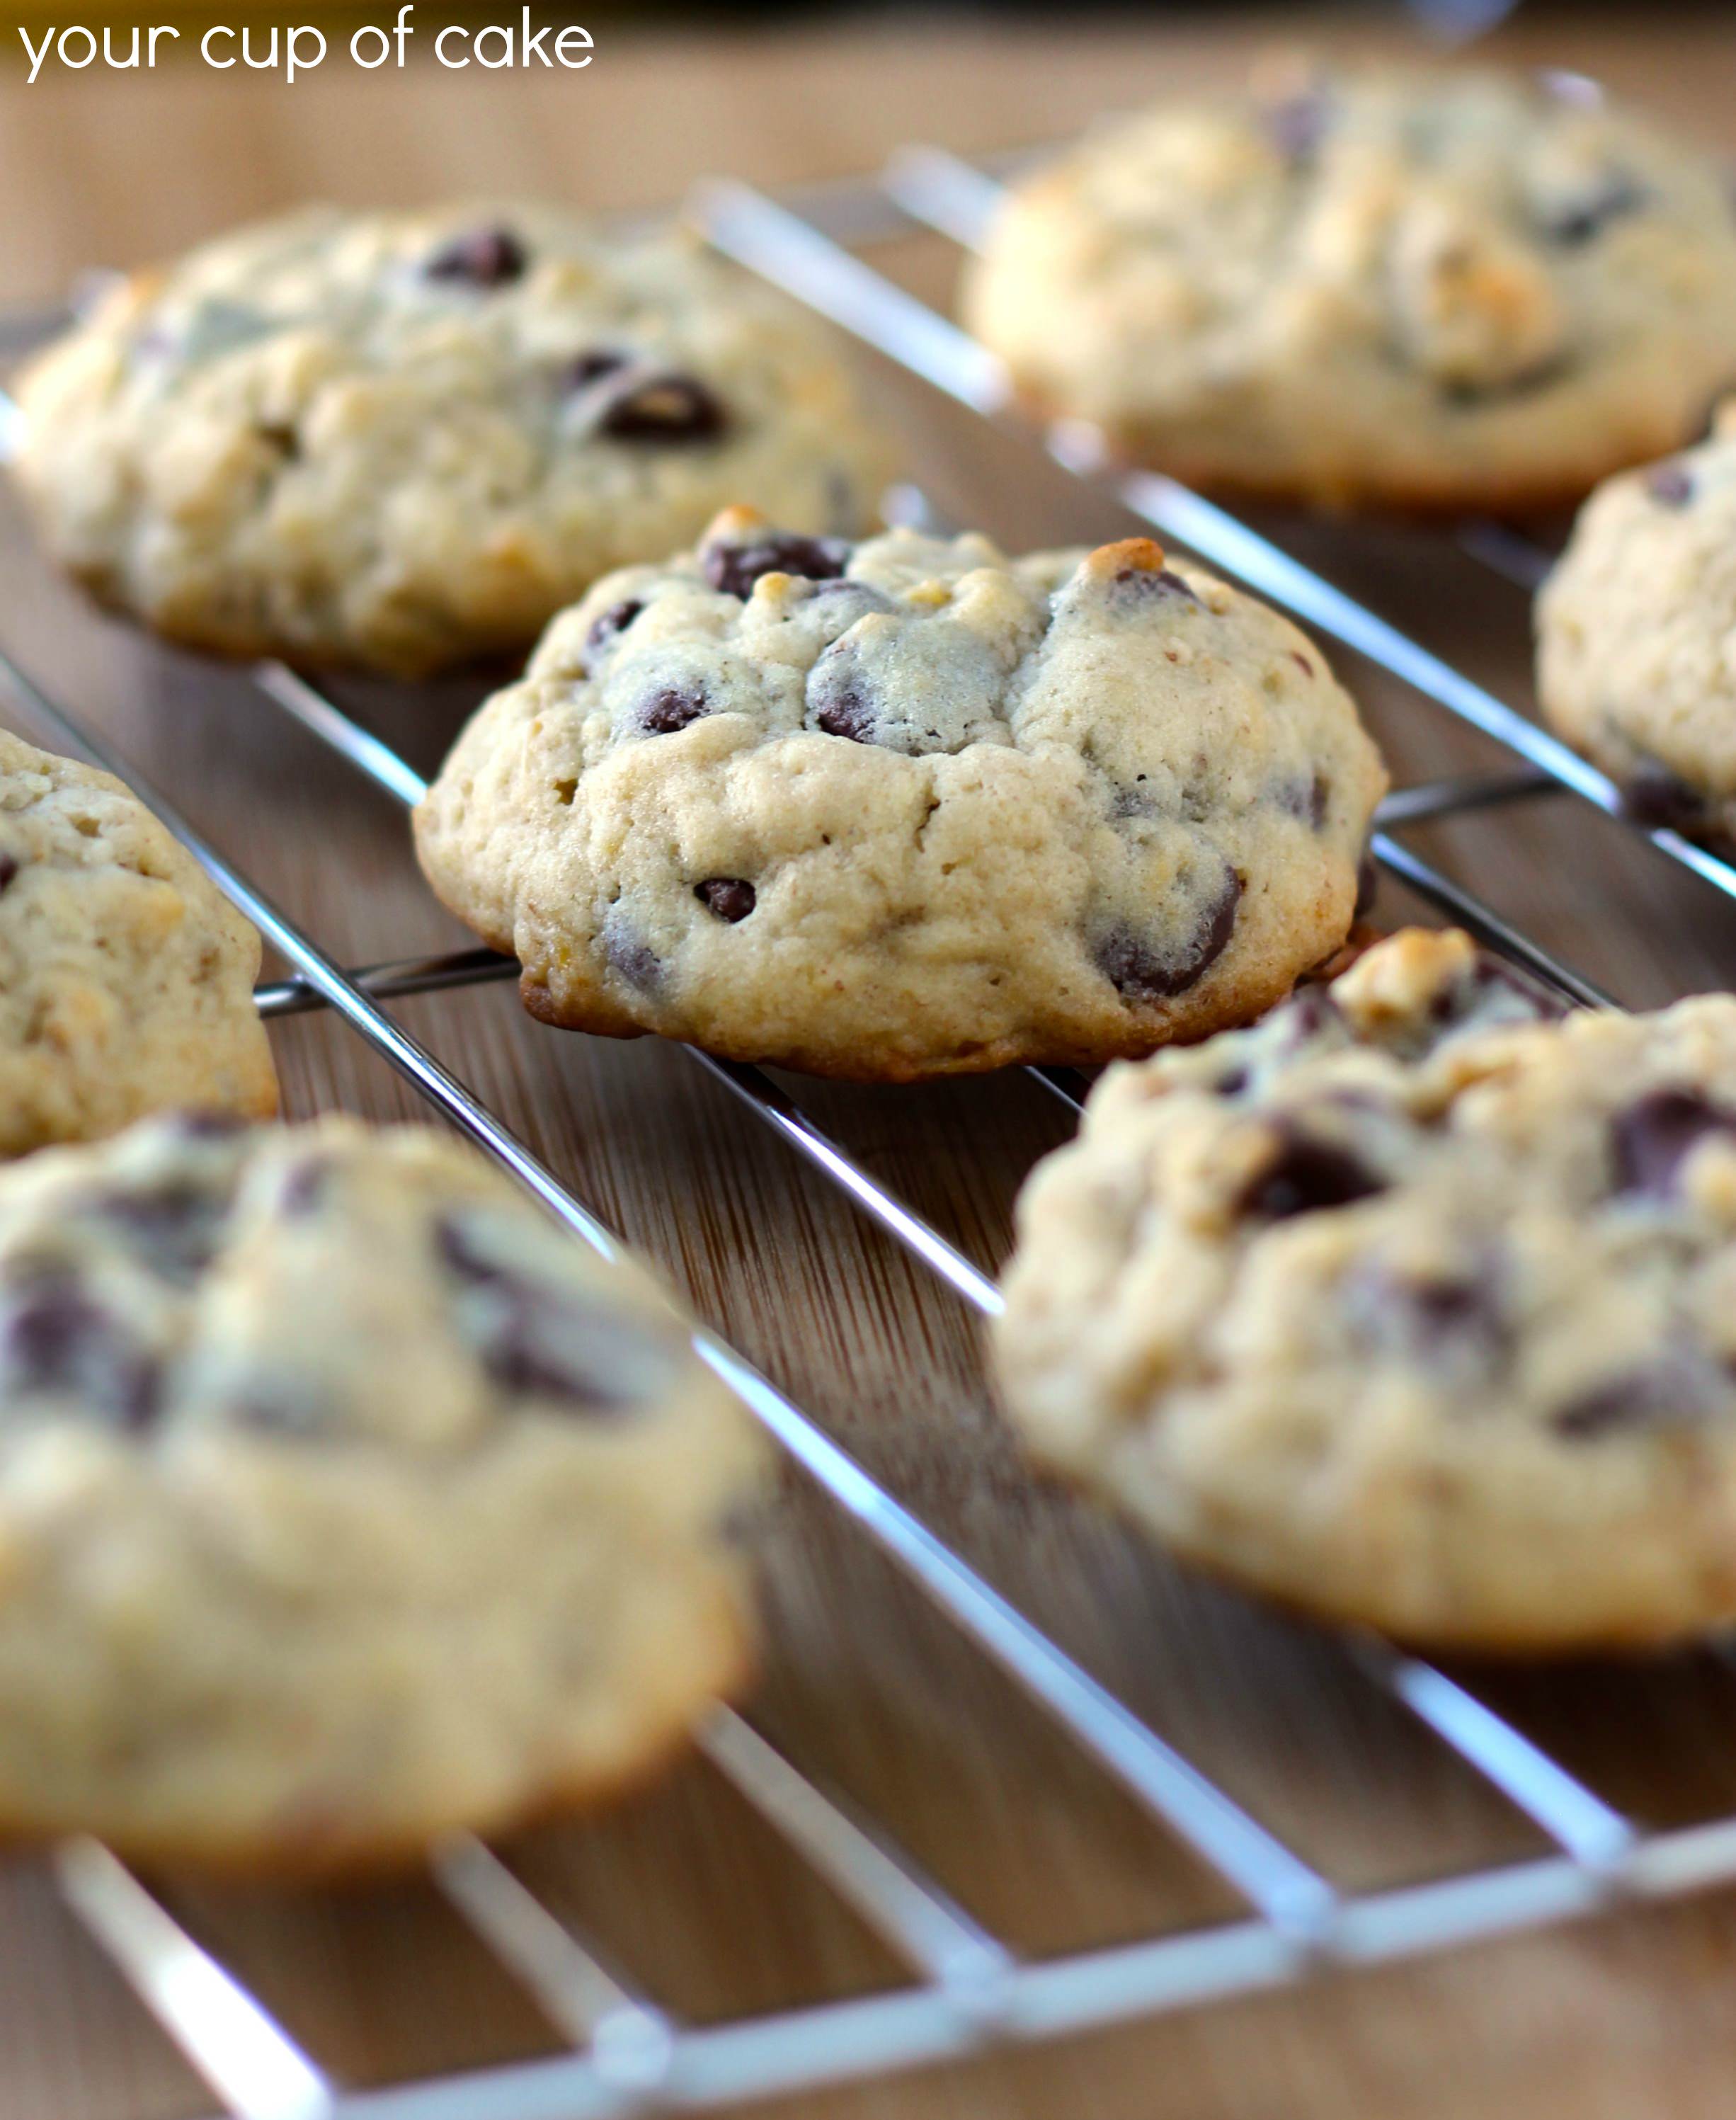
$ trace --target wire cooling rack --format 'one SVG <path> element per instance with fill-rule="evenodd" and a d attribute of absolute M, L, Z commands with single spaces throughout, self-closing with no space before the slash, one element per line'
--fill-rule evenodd
<path fill-rule="evenodd" d="M 907 1978 L 882 1992 L 696 2028 L 624 1983 L 568 1917 L 556 1915 L 482 1842 L 461 1837 L 431 1858 L 434 1882 L 570 2044 L 560 2055 L 364 2091 L 346 2091 L 132 1871 L 93 1840 L 63 1843 L 49 1857 L 62 1896 L 230 2113 L 242 2120 L 550 2120 L 717 2108 L 1167 2012 L 1587 1914 L 1619 1901 L 1675 1897 L 1736 1879 L 1736 1815 L 1655 1832 L 1641 1828 L 1458 1679 L 1368 1636 L 1343 1636 L 1344 1653 L 1432 1736 L 1542 1831 L 1550 1853 L 1391 1890 L 1353 1890 L 1334 1882 L 1112 1695 L 728 1344 L 702 1328 L 695 1351 L 742 1397 L 801 1471 L 1110 1779 L 1232 1890 L 1243 1911 L 1232 1919 L 1058 1957 L 1024 1959 L 972 1918 L 876 1819 L 862 1815 L 775 1749 L 745 1717 L 720 1708 L 694 1732 L 698 1746 L 901 1963 Z M 1514 767 L 1402 788 L 1384 803 L 1372 851 L 1386 872 L 1573 1002 L 1604 1003 L 1601 991 L 1414 853 L 1396 835 L 1417 822 L 1567 793 L 1620 817 L 1615 787 L 1536 725 L 1236 517 L 1162 476 L 1116 467 L 1093 433 L 1063 423 L 1037 437 L 1056 459 L 1184 546 L 1506 746 Z M 689 209 L 713 243 L 978 415 L 1017 423 L 1004 372 L 988 351 L 869 266 L 852 248 L 923 226 L 972 245 L 995 203 L 995 179 L 937 149 L 906 149 L 876 179 L 825 187 L 780 204 L 732 182 L 703 186 Z M 292 969 L 258 995 L 267 1018 L 330 1008 L 581 1239 L 608 1256 L 616 1236 L 382 1004 L 395 997 L 513 975 L 511 960 L 476 949 L 345 969 L 0 645 L 0 676 L 32 714 L 77 751 L 129 779 Z M 871 1175 L 759 1069 L 690 1056 L 978 1313 L 1000 1307 L 993 1280 Z M 306 678 L 274 662 L 252 672 L 258 690 L 399 804 L 412 805 L 425 783 L 398 753 Z M 1524 584 L 1539 579 L 1548 556 L 1506 529 L 1471 524 L 1457 534 L 1474 556 Z M 1662 854 L 1734 897 L 1736 869 L 1669 830 L 1645 833 Z M 1064 1070 L 1032 1071 L 1075 1109 L 1084 1085 Z M 0 319 L 0 349 L 50 320 Z M 0 454 L 12 411 L 0 394 Z"/>

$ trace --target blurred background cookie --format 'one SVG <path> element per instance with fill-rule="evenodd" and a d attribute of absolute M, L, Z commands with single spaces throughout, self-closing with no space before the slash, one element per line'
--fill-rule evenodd
<path fill-rule="evenodd" d="M 722 1519 L 754 1489 L 758 1448 L 745 1414 L 691 1353 L 686 1327 L 639 1269 L 602 1262 L 476 1158 L 437 1132 L 329 1119 L 292 1130 L 152 1121 L 99 1148 L 47 1152 L 0 1178 L 0 1827 L 30 1838 L 89 1829 L 132 1853 L 295 1872 L 413 1856 L 443 1834 L 592 1800 L 644 1772 L 745 1668 L 747 1594 Z"/>
<path fill-rule="evenodd" d="M 97 593 L 176 639 L 227 653 L 355 663 L 407 676 L 530 644 L 545 621 L 604 572 L 689 540 L 726 502 L 746 497 L 803 531 L 856 532 L 872 522 L 889 459 L 824 332 L 680 233 L 613 239 L 555 209 L 524 206 L 390 216 L 312 210 L 210 243 L 164 271 L 134 277 L 37 363 L 19 388 L 25 418 L 18 468 L 53 549 Z"/>
<path fill-rule="evenodd" d="M 1242 98 L 1205 98 L 1107 124 L 1014 190 L 964 286 L 964 314 L 1038 409 L 1099 424 L 1120 450 L 1189 481 L 1320 503 L 1503 510 L 1576 499 L 1607 472 L 1673 449 L 1699 430 L 1712 395 L 1736 373 L 1736 225 L 1724 174 L 1709 156 L 1583 91 L 1494 72 L 1269 69 Z"/>
<path fill-rule="evenodd" d="M 1697 448 L 1608 482 L 1585 507 L 1566 552 L 1542 589 L 1538 605 L 1539 696 L 1550 724 L 1617 781 L 1636 817 L 1736 849 L 1736 406 L 1725 409 L 1715 438 Z"/>
<path fill-rule="evenodd" d="M 262 959 L 259 938 L 184 848 L 117 779 L 79 763 L 48 755 L 0 729 L 0 1156 L 17 1155 L 49 1142 L 91 1140 L 114 1132 L 146 1113 L 182 1108 L 262 1118 L 276 1109 L 276 1086 L 271 1052 L 252 994 Z"/>

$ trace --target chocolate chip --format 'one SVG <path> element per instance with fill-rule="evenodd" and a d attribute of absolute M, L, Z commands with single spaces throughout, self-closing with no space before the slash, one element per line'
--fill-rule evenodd
<path fill-rule="evenodd" d="M 677 1360 L 673 1350 L 636 1326 L 603 1314 L 578 1293 L 534 1283 L 490 1253 L 461 1219 L 443 1216 L 434 1226 L 434 1247 L 443 1264 L 466 1289 L 482 1299 L 467 1322 L 481 1368 L 502 1389 L 518 1394 L 550 1398 L 591 1414 L 616 1416 L 652 1396 L 672 1380 Z"/>
<path fill-rule="evenodd" d="M 819 582 L 842 577 L 852 549 L 844 541 L 776 534 L 742 544 L 717 543 L 704 549 L 703 562 L 707 579 L 713 588 L 745 600 L 762 576 L 775 571 Z"/>
<path fill-rule="evenodd" d="M 1283 1007 L 1282 1016 L 1292 1044 L 1297 1045 L 1313 1039 L 1330 1025 L 1342 1025 L 1343 1017 L 1325 983 L 1318 981 L 1298 987 Z"/>
<path fill-rule="evenodd" d="M 276 1197 L 276 1211 L 285 1218 L 294 1219 L 310 1212 L 321 1201 L 335 1168 L 335 1160 L 329 1154 L 314 1153 L 304 1155 L 289 1165 L 282 1175 Z"/>
<path fill-rule="evenodd" d="M 302 453 L 299 433 L 293 425 L 280 423 L 260 425 L 255 430 L 263 442 L 285 461 L 290 462 L 299 459 Z"/>
<path fill-rule="evenodd" d="M 1237 1205 L 1242 1214 L 1272 1220 L 1347 1206 L 1384 1191 L 1386 1182 L 1348 1151 L 1285 1125 L 1282 1129 L 1274 1156 L 1246 1188 Z"/>
<path fill-rule="evenodd" d="M 740 922 L 754 912 L 758 898 L 754 885 L 745 880 L 719 877 L 706 880 L 695 886 L 695 894 L 716 916 L 732 924 Z"/>
<path fill-rule="evenodd" d="M 1152 569 L 1130 567 L 1119 570 L 1113 578 L 1112 586 L 1119 601 L 1135 605 L 1157 601 L 1178 599 L 1197 604 L 1201 601 L 1184 579 L 1167 568 Z"/>
<path fill-rule="evenodd" d="M 654 693 L 638 709 L 638 724 L 648 736 L 678 732 L 708 713 L 708 704 L 703 691 L 666 687 Z"/>
<path fill-rule="evenodd" d="M 1372 909 L 1378 895 L 1379 881 L 1378 869 L 1372 850 L 1365 849 L 1358 862 L 1356 878 L 1356 894 L 1353 911 L 1353 920 L 1362 920 Z"/>
<path fill-rule="evenodd" d="M 520 239 L 507 227 L 479 229 L 457 237 L 434 254 L 425 267 L 427 277 L 436 281 L 460 282 L 489 291 L 512 283 L 522 277 L 528 265 L 528 256 Z"/>
<path fill-rule="evenodd" d="M 1279 154 L 1292 165 L 1301 165 L 1313 159 L 1328 128 L 1331 115 L 1330 100 L 1322 88 L 1305 88 L 1264 108 L 1260 119 L 1270 141 Z"/>
<path fill-rule="evenodd" d="M 109 1192 L 93 1196 L 90 1206 L 103 1220 L 118 1230 L 151 1270 L 167 1280 L 180 1283 L 190 1282 L 208 1267 L 216 1253 L 227 1203 L 207 1188 L 183 1183 L 168 1182 L 152 1188 Z"/>
<path fill-rule="evenodd" d="M 1549 1422 L 1556 1434 L 1570 1441 L 1590 1441 L 1703 1418 L 1716 1396 L 1709 1365 L 1689 1356 L 1664 1355 L 1655 1362 L 1638 1365 L 1575 1396 L 1553 1412 Z"/>
<path fill-rule="evenodd" d="M 661 983 L 663 964 L 652 950 L 618 923 L 611 923 L 606 929 L 604 939 L 605 957 L 610 966 L 632 987 L 643 993 L 652 993 Z"/>
<path fill-rule="evenodd" d="M 566 369 L 564 379 L 569 388 L 575 391 L 585 388 L 593 383 L 627 366 L 629 357 L 624 353 L 609 349 L 593 349 L 575 356 Z"/>
<path fill-rule="evenodd" d="M 127 1338 L 118 1321 L 89 1299 L 71 1280 L 54 1273 L 26 1285 L 0 1316 L 0 1377 L 7 1397 L 35 1392 L 58 1392 L 131 1430 L 148 1425 L 157 1407 L 160 1380 L 155 1362 Z"/>
<path fill-rule="evenodd" d="M 654 444 L 703 442 L 717 439 L 723 433 L 728 421 L 722 402 L 704 384 L 683 375 L 659 374 L 631 384 L 610 401 L 597 422 L 597 431 L 615 439 Z"/>
<path fill-rule="evenodd" d="M 1330 811 L 1331 789 L 1330 779 L 1317 770 L 1309 779 L 1292 779 L 1283 783 L 1278 793 L 1279 806 L 1288 814 L 1307 824 L 1317 833 L 1324 828 Z"/>
<path fill-rule="evenodd" d="M 1446 1342 L 1474 1341 L 1492 1349 L 1506 1339 L 1506 1327 L 1492 1285 L 1483 1279 L 1457 1276 L 1413 1279 L 1393 1276 L 1387 1281 L 1388 1294 L 1408 1338 L 1422 1351 L 1438 1351 Z"/>
<path fill-rule="evenodd" d="M 3 892 L 16 878 L 20 870 L 20 862 L 10 853 L 0 853 L 0 892 Z"/>
<path fill-rule="evenodd" d="M 596 651 L 627 630 L 644 609 L 643 602 L 634 598 L 616 603 L 606 609 L 592 623 L 586 637 L 587 647 Z"/>
<path fill-rule="evenodd" d="M 1567 1012 L 1567 1003 L 1561 997 L 1543 990 L 1504 960 L 1488 952 L 1479 951 L 1464 973 L 1435 997 L 1429 1011 L 1430 1022 L 1443 1030 L 1458 1025 L 1483 1013 L 1489 1003 L 1497 1000 L 1506 1005 L 1500 1011 L 1503 1021 L 1513 1021 L 1515 1002 L 1523 1016 L 1537 1021 L 1557 1020 Z"/>
<path fill-rule="evenodd" d="M 1647 473 L 1645 481 L 1646 492 L 1660 505 L 1674 510 L 1686 508 L 1694 498 L 1695 488 L 1692 475 L 1682 463 L 1672 460 L 1656 465 Z"/>
<path fill-rule="evenodd" d="M 1610 223 L 1639 211 L 1648 203 L 1650 193 L 1627 172 L 1612 172 L 1598 190 L 1542 216 L 1544 233 L 1552 239 L 1566 247 L 1581 247 L 1599 236 Z"/>
<path fill-rule="evenodd" d="M 874 742 L 878 718 L 872 700 L 852 658 L 829 650 L 815 664 L 808 681 L 807 698 L 815 727 L 824 733 L 862 745 Z"/>
<path fill-rule="evenodd" d="M 1195 986 L 1224 951 L 1232 937 L 1242 890 L 1242 881 L 1233 872 L 1227 870 L 1222 887 L 1201 911 L 1194 933 L 1179 953 L 1163 957 L 1148 942 L 1124 927 L 1112 932 L 1098 946 L 1096 960 L 1109 980 L 1125 997 L 1137 1001 L 1172 997 Z"/>
<path fill-rule="evenodd" d="M 177 1132 L 185 1139 L 211 1141 L 232 1138 L 247 1130 L 248 1122 L 236 1114 L 214 1109 L 193 1109 L 176 1114 L 173 1123 Z"/>
<path fill-rule="evenodd" d="M 1701 794 L 1660 760 L 1648 758 L 1636 766 L 1622 783 L 1619 791 L 1623 813 L 1632 821 L 1649 829 L 1667 829 L 1691 832 L 1704 827 L 1707 817 L 1706 805 Z"/>
<path fill-rule="evenodd" d="M 1724 1111 L 1694 1090 L 1667 1088 L 1651 1091 L 1613 1116 L 1610 1123 L 1611 1151 L 1618 1192 L 1663 1200 L 1674 1194 L 1682 1166 L 1693 1150 L 1710 1134 L 1736 1136 L 1736 1113 Z"/>

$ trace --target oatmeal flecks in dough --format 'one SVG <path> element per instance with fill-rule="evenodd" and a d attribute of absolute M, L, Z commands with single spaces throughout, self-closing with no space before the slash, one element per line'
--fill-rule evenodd
<path fill-rule="evenodd" d="M 1614 106 L 1553 93 L 1548 81 L 1458 72 L 1301 71 L 1270 72 L 1242 97 L 1167 106 L 1105 126 L 1014 190 L 966 284 L 965 315 L 1037 406 L 1098 423 L 1122 452 L 1191 481 L 1320 502 L 1432 508 L 1525 508 L 1576 500 L 1607 473 L 1674 449 L 1698 431 L 1713 395 L 1736 377 L 1736 215 L 1716 162 Z"/>
<path fill-rule="evenodd" d="M 759 1450 L 744 1411 L 691 1352 L 687 1328 L 647 1275 L 597 1259 L 468 1151 L 428 1129 L 367 1130 L 350 1119 L 258 1129 L 205 1118 L 150 1121 L 98 1147 L 47 1151 L 0 1176 L 0 1830 L 34 1838 L 88 1829 L 132 1855 L 295 1873 L 411 1857 L 443 1835 L 591 1801 L 646 1772 L 745 1667 L 749 1631 L 746 1589 L 724 1518 L 756 1491 Z"/>
<path fill-rule="evenodd" d="M 50 1142 L 97 1139 L 151 1112 L 190 1107 L 262 1118 L 276 1110 L 276 1083 L 267 1037 L 252 996 L 262 957 L 259 937 L 169 832 L 118 779 L 77 762 L 45 753 L 0 730 L 0 1158 L 18 1155 Z"/>
<path fill-rule="evenodd" d="M 1122 1506 L 1184 1556 L 1328 1617 L 1367 1623 L 1400 1638 L 1496 1651 L 1586 1650 L 1664 1643 L 1729 1624 L 1736 1606 L 1736 997 L 1708 995 L 1650 1016 L 1557 1010 L 1461 935 L 1408 931 L 1376 946 L 1326 988 L 1307 988 L 1255 1027 L 1109 1073 L 1089 1100 L 1081 1138 L 1040 1165 L 1023 1194 L 995 1351 L 1005 1403 L 1034 1453 Z"/>
<path fill-rule="evenodd" d="M 1564 556 L 1544 586 L 1539 601 L 1539 693 L 1549 723 L 1618 783 L 1635 818 L 1712 842 L 1726 853 L 1736 848 L 1736 404 L 1722 412 L 1714 439 L 1697 449 L 1608 482 L 1585 506 Z"/>
<path fill-rule="evenodd" d="M 1024 1061 L 1088 1062 L 1142 1052 L 1257 1013 L 1342 942 L 1352 917 L 1358 861 L 1385 775 L 1351 704 L 1314 646 L 1275 612 L 1144 541 L 1010 560 L 980 535 L 940 541 L 901 531 L 856 545 L 790 533 L 739 509 L 719 517 L 695 553 L 610 577 L 550 629 L 523 681 L 487 702 L 463 734 L 415 817 L 419 857 L 437 892 L 476 931 L 522 960 L 526 1005 L 547 1021 L 620 1036 L 653 1030 L 730 1057 L 862 1079 L 906 1080 Z"/>
<path fill-rule="evenodd" d="M 220 652 L 363 664 L 406 676 L 529 645 L 548 620 L 611 568 L 662 553 L 695 536 L 719 507 L 745 496 L 809 532 L 857 532 L 872 522 L 891 463 L 826 334 L 795 309 L 678 232 L 620 239 L 550 208 L 355 216 L 321 209 L 230 235 L 126 284 L 31 370 L 20 392 L 26 423 L 20 469 L 53 547 L 98 593 L 167 634 Z"/>

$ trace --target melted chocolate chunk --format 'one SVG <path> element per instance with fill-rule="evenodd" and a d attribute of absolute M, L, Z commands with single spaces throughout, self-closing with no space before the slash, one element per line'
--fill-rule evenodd
<path fill-rule="evenodd" d="M 1613 172 L 1599 188 L 1544 216 L 1543 230 L 1551 239 L 1566 247 L 1580 247 L 1594 239 L 1613 222 L 1639 211 L 1648 203 L 1650 194 L 1643 186 L 1626 172 Z"/>
<path fill-rule="evenodd" d="M 617 372 L 628 365 L 629 356 L 613 349 L 592 349 L 575 356 L 567 368 L 564 379 L 569 388 L 575 391 L 584 388 L 604 377 Z"/>
<path fill-rule="evenodd" d="M 754 912 L 758 897 L 753 883 L 740 879 L 718 877 L 703 881 L 695 886 L 695 894 L 717 917 L 732 924 L 738 923 Z"/>
<path fill-rule="evenodd" d="M 428 278 L 492 290 L 510 284 L 522 277 L 528 266 L 528 255 L 518 238 L 505 226 L 476 230 L 454 239 L 430 258 L 425 268 Z"/>
<path fill-rule="evenodd" d="M 641 706 L 638 714 L 639 727 L 648 736 L 678 732 L 708 713 L 708 704 L 703 692 L 666 688 L 657 691 Z"/>
<path fill-rule="evenodd" d="M 300 436 L 295 426 L 281 423 L 271 423 L 260 425 L 255 430 L 263 442 L 286 463 L 299 460 L 302 453 Z"/>
<path fill-rule="evenodd" d="M 157 1409 L 160 1380 L 155 1362 L 128 1339 L 118 1320 L 95 1304 L 69 1278 L 50 1274 L 26 1286 L 0 1315 L 0 1382 L 7 1397 L 37 1392 L 62 1395 L 129 1430 L 147 1425 Z"/>
<path fill-rule="evenodd" d="M 1194 987 L 1223 953 L 1232 938 L 1242 890 L 1241 878 L 1228 870 L 1218 893 L 1202 909 L 1194 934 L 1177 955 L 1160 957 L 1148 943 L 1125 928 L 1115 930 L 1098 946 L 1097 961 L 1118 992 L 1129 1000 L 1141 1001 L 1172 997 Z"/>
<path fill-rule="evenodd" d="M 1242 1214 L 1270 1220 L 1284 1220 L 1299 1214 L 1335 1209 L 1375 1195 L 1385 1190 L 1385 1181 L 1348 1151 L 1287 1126 L 1282 1128 L 1274 1156 L 1247 1187 L 1237 1205 Z"/>
<path fill-rule="evenodd" d="M 10 853 L 0 853 L 0 894 L 4 891 L 16 878 L 20 870 L 20 862 Z"/>
<path fill-rule="evenodd" d="M 1674 510 L 1686 508 L 1694 498 L 1695 488 L 1692 475 L 1683 463 L 1672 459 L 1652 467 L 1645 478 L 1645 491 L 1660 505 Z"/>
<path fill-rule="evenodd" d="M 587 645 L 593 650 L 598 649 L 627 630 L 644 609 L 643 602 L 630 598 L 607 608 L 593 621 L 586 635 Z"/>
<path fill-rule="evenodd" d="M 771 535 L 745 544 L 712 544 L 702 554 L 706 578 L 713 588 L 745 600 L 762 577 L 774 571 L 818 582 L 841 578 L 852 550 L 845 541 L 788 535 Z"/>
<path fill-rule="evenodd" d="M 1610 1146 L 1618 1192 L 1661 1200 L 1670 1198 L 1677 1190 L 1682 1166 L 1693 1150 L 1710 1134 L 1736 1136 L 1736 1113 L 1720 1109 L 1696 1091 L 1667 1088 L 1651 1091 L 1611 1118 Z"/>
<path fill-rule="evenodd" d="M 1619 791 L 1624 813 L 1634 821 L 1650 829 L 1669 829 L 1689 833 L 1704 828 L 1708 813 L 1703 797 L 1660 760 L 1647 759 L 1634 768 L 1621 785 Z"/>
<path fill-rule="evenodd" d="M 702 382 L 680 374 L 660 374 L 628 383 L 606 405 L 597 422 L 597 431 L 614 439 L 649 444 L 689 444 L 714 440 L 724 433 L 728 419 L 721 399 Z"/>

